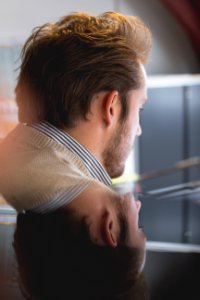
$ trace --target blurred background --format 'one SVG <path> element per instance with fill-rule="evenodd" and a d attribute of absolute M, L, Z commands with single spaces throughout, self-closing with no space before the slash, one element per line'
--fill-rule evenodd
<path fill-rule="evenodd" d="M 75 11 L 85 11 L 96 14 L 106 11 L 117 11 L 126 14 L 139 16 L 151 29 L 153 36 L 153 46 L 148 65 L 146 67 L 148 78 L 148 101 L 141 116 L 142 136 L 137 140 L 135 148 L 128 160 L 125 172 L 127 176 L 135 174 L 142 174 L 141 179 L 135 185 L 143 205 L 140 221 L 147 235 L 147 258 L 145 270 L 152 300 L 177 299 L 200 299 L 200 292 L 198 288 L 198 277 L 200 270 L 200 149 L 200 0 L 103 0 L 99 1 L 91 0 L 45 0 L 41 1 L 7 0 L 0 2 L 0 140 L 17 124 L 17 109 L 14 99 L 14 89 L 20 63 L 20 49 L 34 27 L 56 20 L 62 15 Z M 0 299 L 14 300 L 23 299 L 18 289 L 15 271 L 16 267 L 12 249 L 12 236 L 15 224 L 15 211 L 11 209 L 1 196 L 0 202 Z"/>

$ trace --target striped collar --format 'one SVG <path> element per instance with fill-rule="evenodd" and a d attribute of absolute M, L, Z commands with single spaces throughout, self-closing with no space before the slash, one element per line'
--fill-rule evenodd
<path fill-rule="evenodd" d="M 36 123 L 29 125 L 27 125 L 43 133 L 57 142 L 62 144 L 63 145 L 69 150 L 74 153 L 74 154 L 79 156 L 88 170 L 92 177 L 107 185 L 111 185 L 112 183 L 111 179 L 106 171 L 100 162 L 95 158 L 91 152 L 79 143 L 73 138 L 63 130 L 57 128 L 49 123 L 45 122 L 41 122 L 43 123 Z"/>

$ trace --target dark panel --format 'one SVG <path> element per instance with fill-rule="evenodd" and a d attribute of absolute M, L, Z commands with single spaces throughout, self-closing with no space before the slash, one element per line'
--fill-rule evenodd
<path fill-rule="evenodd" d="M 163 241 L 181 243 L 182 241 L 182 203 L 181 201 L 158 199 L 152 199 L 148 197 L 144 197 L 141 199 L 142 203 L 142 208 L 140 216 L 140 223 L 146 235 L 148 240 L 155 241 Z"/>
<path fill-rule="evenodd" d="M 188 152 L 190 157 L 194 157 L 196 156 L 200 157 L 200 86 L 193 86 L 188 88 L 187 98 L 188 118 Z M 188 198 L 191 200 L 188 209 L 188 219 L 189 243 L 200 243 L 200 192 L 195 194 L 195 190 L 194 193 Z M 193 181 L 200 180 L 200 167 L 189 168 L 188 177 L 189 181 Z"/>
<path fill-rule="evenodd" d="M 188 89 L 188 101 L 187 105 L 188 111 L 188 148 L 189 156 L 191 157 L 196 156 L 200 157 L 200 86 L 194 86 L 189 88 Z M 200 180 L 200 167 L 198 168 L 191 168 L 189 174 L 189 180 Z"/>
<path fill-rule="evenodd" d="M 140 139 L 139 151 L 140 157 L 140 171 L 141 173 L 164 168 L 170 167 L 178 161 L 183 159 L 183 89 L 179 86 L 174 88 L 164 88 L 150 89 L 148 95 L 148 101 L 145 107 L 145 109 L 141 116 L 141 122 L 143 133 Z M 183 182 L 182 181 L 182 172 L 150 180 L 148 182 L 144 182 L 144 186 L 145 190 L 163 187 Z"/>
<path fill-rule="evenodd" d="M 196 244 L 200 244 L 200 192 L 197 199 L 197 195 L 196 198 L 194 201 L 190 201 L 189 203 L 188 210 L 188 242 L 191 243 Z"/>
<path fill-rule="evenodd" d="M 140 139 L 139 149 L 140 165 L 140 173 L 167 168 L 173 165 L 177 162 L 183 159 L 183 89 L 179 87 L 165 88 L 150 89 L 147 103 L 141 117 L 141 122 L 143 133 Z M 171 199 L 158 199 L 147 197 L 142 197 L 143 208 L 141 212 L 141 225 L 144 226 L 144 230 L 149 240 L 180 242 L 182 241 L 182 202 L 180 198 L 178 201 L 171 201 Z M 183 172 L 179 172 L 158 178 L 145 181 L 142 184 L 142 191 L 147 191 L 182 183 L 183 177 Z"/>

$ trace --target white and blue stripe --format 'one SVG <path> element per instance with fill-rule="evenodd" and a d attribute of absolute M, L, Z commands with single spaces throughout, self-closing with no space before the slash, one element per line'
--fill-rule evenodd
<path fill-rule="evenodd" d="M 83 181 L 84 182 L 80 182 L 79 185 L 76 185 L 68 188 L 64 193 L 60 193 L 55 197 L 40 205 L 30 210 L 33 211 L 41 213 L 45 213 L 56 210 L 57 209 L 69 203 L 74 199 L 82 192 L 83 192 L 86 187 L 88 186 L 89 182 Z"/>
<path fill-rule="evenodd" d="M 111 179 L 102 165 L 93 155 L 92 153 L 63 130 L 59 129 L 52 125 L 46 122 L 36 123 L 27 126 L 31 127 L 48 136 L 48 137 L 61 144 L 74 154 L 80 158 L 92 177 L 93 178 L 103 183 L 108 186 L 112 185 Z M 47 202 L 40 205 L 31 210 L 36 212 L 45 213 L 49 211 L 52 211 L 70 202 L 75 198 L 86 188 L 90 181 L 86 182 L 84 181 L 68 189 L 66 192 L 58 194 L 55 198 L 51 199 Z"/>
<path fill-rule="evenodd" d="M 80 157 L 86 167 L 93 178 L 98 180 L 103 183 L 107 185 L 111 185 L 112 183 L 111 179 L 102 165 L 92 154 L 92 153 L 74 139 L 68 134 L 64 131 L 59 129 L 52 125 L 46 122 L 42 123 L 39 123 L 30 125 L 30 126 L 43 133 L 57 142 L 62 144 L 63 145 L 69 150 Z"/>

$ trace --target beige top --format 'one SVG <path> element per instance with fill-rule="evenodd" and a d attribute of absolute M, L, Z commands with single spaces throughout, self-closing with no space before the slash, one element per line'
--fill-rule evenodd
<path fill-rule="evenodd" d="M 0 193 L 5 197 L 6 201 L 18 211 L 33 209 L 43 212 L 55 209 L 70 202 L 84 190 L 94 180 L 78 155 L 74 154 L 61 144 L 35 129 L 21 124 L 20 124 L 0 143 Z"/>

